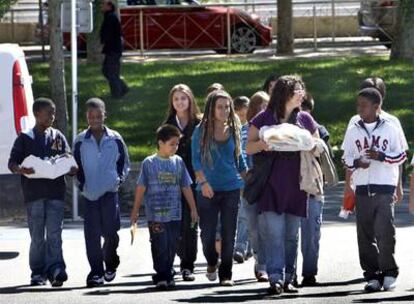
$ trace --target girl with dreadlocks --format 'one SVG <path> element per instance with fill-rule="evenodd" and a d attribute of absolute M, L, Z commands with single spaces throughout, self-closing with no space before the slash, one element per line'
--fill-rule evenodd
<path fill-rule="evenodd" d="M 217 269 L 218 255 L 215 249 L 215 239 L 219 212 L 220 214 L 222 243 L 221 260 L 218 273 L 221 286 L 233 286 L 232 275 L 232 261 L 240 195 L 240 189 L 244 186 L 243 179 L 246 169 L 245 160 L 241 152 L 240 124 L 235 114 L 232 99 L 226 91 L 217 90 L 210 93 L 207 97 L 204 114 L 201 122 L 194 131 L 192 139 L 192 160 L 197 182 L 197 200 L 200 217 L 201 238 L 205 257 L 208 263 L 206 276 L 211 281 L 215 281 L 217 277 Z"/>

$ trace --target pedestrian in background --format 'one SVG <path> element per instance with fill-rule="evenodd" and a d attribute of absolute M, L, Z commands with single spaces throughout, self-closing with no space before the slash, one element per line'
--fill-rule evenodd
<path fill-rule="evenodd" d="M 104 19 L 100 31 L 100 39 L 103 46 L 102 52 L 104 55 L 104 59 L 102 69 L 103 74 L 109 83 L 112 98 L 121 98 L 130 90 L 126 84 L 121 78 L 120 74 L 121 70 L 121 59 L 123 47 L 122 44 L 122 31 L 120 22 L 115 12 L 116 8 L 114 3 L 110 0 L 103 0 L 101 9 L 104 14 Z"/>

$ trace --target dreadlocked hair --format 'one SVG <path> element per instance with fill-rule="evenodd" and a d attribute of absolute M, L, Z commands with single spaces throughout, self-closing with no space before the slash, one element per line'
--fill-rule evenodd
<path fill-rule="evenodd" d="M 212 150 L 217 148 L 215 146 L 216 144 L 214 138 L 215 109 L 217 102 L 217 100 L 221 98 L 229 100 L 230 104 L 230 112 L 227 124 L 229 128 L 230 134 L 234 139 L 235 143 L 235 148 L 234 155 L 237 166 L 238 164 L 238 160 L 241 153 L 240 145 L 241 139 L 240 131 L 241 127 L 240 121 L 235 113 L 232 98 L 228 93 L 222 90 L 217 90 L 210 93 L 207 97 L 203 117 L 200 124 L 201 130 L 201 139 L 200 143 L 201 159 L 203 163 L 212 166 Z"/>

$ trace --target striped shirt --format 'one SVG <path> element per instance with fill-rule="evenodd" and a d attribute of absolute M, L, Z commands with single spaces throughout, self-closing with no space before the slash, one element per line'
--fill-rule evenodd
<path fill-rule="evenodd" d="M 146 188 L 144 199 L 146 217 L 148 221 L 161 222 L 168 222 L 181 220 L 182 207 L 181 198 L 181 188 L 190 187 L 192 183 L 191 178 L 181 157 L 177 155 L 172 156 L 166 160 L 155 154 L 144 159 L 141 166 L 141 171 L 136 184 Z"/>

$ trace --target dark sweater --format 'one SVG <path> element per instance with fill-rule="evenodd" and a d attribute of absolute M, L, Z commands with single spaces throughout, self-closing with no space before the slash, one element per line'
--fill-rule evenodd
<path fill-rule="evenodd" d="M 106 12 L 104 15 L 104 19 L 100 31 L 100 38 L 102 45 L 103 43 L 103 48 L 102 53 L 107 54 L 113 53 L 122 54 L 122 31 L 120 22 L 117 16 L 114 12 Z"/>

